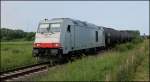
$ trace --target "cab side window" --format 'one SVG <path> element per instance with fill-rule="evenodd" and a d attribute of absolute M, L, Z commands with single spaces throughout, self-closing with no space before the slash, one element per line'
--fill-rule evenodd
<path fill-rule="evenodd" d="M 98 42 L 98 31 L 95 31 L 95 38 L 96 36 L 95 41 Z"/>
<path fill-rule="evenodd" d="M 68 25 L 67 28 L 67 32 L 71 32 L 71 27 L 70 29 L 71 25 Z"/>

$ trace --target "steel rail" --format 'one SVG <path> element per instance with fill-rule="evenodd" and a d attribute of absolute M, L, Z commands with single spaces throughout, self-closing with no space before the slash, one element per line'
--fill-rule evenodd
<path fill-rule="evenodd" d="M 28 66 L 26 66 L 19 68 L 7 71 L 8 72 L 3 72 L 0 76 L 0 80 L 3 81 L 11 80 L 11 79 L 15 78 L 19 78 L 20 76 L 24 76 L 30 74 L 37 73 L 35 72 L 46 70 L 48 67 L 48 62 L 44 63 L 42 63 Z"/>

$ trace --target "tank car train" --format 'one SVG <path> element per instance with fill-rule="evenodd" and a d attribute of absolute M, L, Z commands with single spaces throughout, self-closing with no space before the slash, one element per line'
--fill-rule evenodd
<path fill-rule="evenodd" d="M 136 31 L 132 31 L 122 30 L 121 31 L 110 28 L 105 27 L 101 26 L 97 26 L 93 24 L 85 22 L 79 20 L 75 20 L 70 18 L 54 18 L 50 20 L 47 19 L 40 21 L 35 37 L 35 40 L 33 46 L 33 56 L 43 60 L 49 60 L 58 59 L 74 55 L 77 53 L 86 53 L 91 51 L 95 52 L 97 48 L 106 47 L 111 46 L 115 44 L 124 42 L 129 41 L 131 41 L 134 37 L 133 33 L 131 33 Z"/>

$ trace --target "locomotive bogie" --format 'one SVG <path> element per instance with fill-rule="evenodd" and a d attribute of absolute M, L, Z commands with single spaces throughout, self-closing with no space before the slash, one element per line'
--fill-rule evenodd
<path fill-rule="evenodd" d="M 48 57 L 53 56 L 59 56 L 57 55 L 62 54 L 62 49 L 58 49 L 44 48 L 45 49 L 41 48 L 34 48 L 33 51 L 33 55 L 34 57 L 38 57 L 39 55 L 39 57 L 44 56 L 48 56 L 46 57 L 50 56 Z"/>

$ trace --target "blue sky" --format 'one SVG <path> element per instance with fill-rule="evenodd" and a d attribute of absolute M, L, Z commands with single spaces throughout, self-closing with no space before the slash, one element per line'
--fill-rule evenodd
<path fill-rule="evenodd" d="M 144 33 L 149 34 L 149 6 L 148 1 L 100 1 L 52 1 L 6 1 L 2 1 L 1 4 L 1 27 L 16 29 L 22 29 L 26 31 L 36 31 L 38 24 L 39 21 L 45 18 L 51 19 L 52 18 L 57 18 L 62 17 L 66 18 L 67 17 L 84 21 L 95 24 L 95 25 L 104 26 L 112 28 L 119 30 L 139 30 L 141 33 L 142 34 Z"/>

